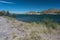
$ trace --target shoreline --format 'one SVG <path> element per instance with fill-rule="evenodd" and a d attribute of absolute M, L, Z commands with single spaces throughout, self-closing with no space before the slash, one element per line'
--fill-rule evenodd
<path fill-rule="evenodd" d="M 47 20 L 48 21 L 40 22 L 40 23 L 32 22 L 32 23 L 22 22 L 22 21 L 19 21 L 15 19 L 10 17 L 6 17 L 6 16 L 0 16 L 0 28 L 2 28 L 0 29 L 0 33 L 1 34 L 0 37 L 2 37 L 2 38 L 0 38 L 2 40 L 3 38 L 4 40 L 7 39 L 7 40 L 59 40 L 60 37 L 60 25 L 51 21 L 51 20 Z M 3 29 L 1 30 L 1 29 Z M 6 35 L 4 36 L 4 35 Z M 2 33 L 2 34 L 1 33 Z M 5 33 L 5 34 L 4 33 Z M 3 35 L 4 34 L 4 35 Z M 3 36 L 3 37 L 2 36 Z"/>

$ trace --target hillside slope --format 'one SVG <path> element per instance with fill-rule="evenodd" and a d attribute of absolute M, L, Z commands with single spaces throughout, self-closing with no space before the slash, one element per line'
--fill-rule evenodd
<path fill-rule="evenodd" d="M 50 8 L 47 10 L 45 10 L 40 13 L 44 14 L 60 14 L 60 10 L 54 8 Z"/>

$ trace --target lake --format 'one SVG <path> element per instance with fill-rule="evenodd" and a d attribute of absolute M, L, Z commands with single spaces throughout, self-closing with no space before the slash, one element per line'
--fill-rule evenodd
<path fill-rule="evenodd" d="M 22 14 L 16 14 L 16 19 L 20 21 L 29 22 L 34 22 L 35 21 L 36 22 L 41 20 L 45 18 L 53 19 L 53 21 L 58 22 L 60 22 L 60 15 L 49 15 L 51 14 L 47 15 L 49 14 L 39 15 L 28 15 L 24 14 L 26 15 Z"/>

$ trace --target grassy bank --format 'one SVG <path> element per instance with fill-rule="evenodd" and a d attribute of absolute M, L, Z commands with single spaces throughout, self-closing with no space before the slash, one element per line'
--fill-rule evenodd
<path fill-rule="evenodd" d="M 60 24 L 55 22 L 52 20 L 48 18 L 44 18 L 42 21 L 38 22 L 31 22 L 31 23 L 19 21 L 14 18 L 6 16 L 2 16 L 0 17 L 1 19 L 0 18 L 1 21 L 4 20 L 6 21 L 2 22 L 3 25 L 9 24 L 8 25 L 7 28 L 9 25 L 9 29 L 10 27 L 11 29 L 6 39 L 9 40 L 60 40 L 59 37 L 60 39 Z M 6 24 L 3 23 L 5 22 Z M 1 25 L 0 24 L 0 26 L 1 26 Z M 6 26 L 4 26 L 4 27 L 5 27 Z"/>
<path fill-rule="evenodd" d="M 56 38 L 53 38 L 55 35 L 54 34 L 56 34 L 57 35 L 57 38 L 58 38 L 58 36 L 60 34 L 60 24 L 59 23 L 53 22 L 54 21 L 47 18 L 47 19 L 43 19 L 41 22 L 32 22 L 32 23 L 21 22 L 20 20 L 19 22 L 15 22 L 14 26 L 12 27 L 15 28 L 27 34 L 23 35 L 22 37 L 20 36 L 14 38 L 14 40 L 55 40 Z M 13 37 L 14 37 L 14 34 Z M 52 36 L 51 35 L 52 35 Z M 58 39 L 57 40 L 58 40 Z"/>

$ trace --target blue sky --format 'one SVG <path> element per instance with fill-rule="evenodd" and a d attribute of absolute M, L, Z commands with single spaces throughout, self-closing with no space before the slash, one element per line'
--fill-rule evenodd
<path fill-rule="evenodd" d="M 60 9 L 60 0 L 0 0 L 0 12 L 2 10 L 6 10 L 7 12 L 7 10 L 13 13 L 23 13 L 31 11 L 37 11 L 35 12 L 39 11 L 46 10 L 49 8 L 55 8 Z"/>

